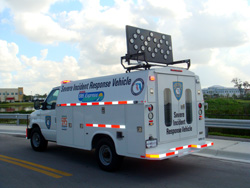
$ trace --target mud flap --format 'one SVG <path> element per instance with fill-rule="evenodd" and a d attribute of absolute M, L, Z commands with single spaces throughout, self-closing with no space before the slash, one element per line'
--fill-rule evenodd
<path fill-rule="evenodd" d="M 31 133 L 32 129 L 30 128 L 26 128 L 26 139 L 30 139 L 31 135 Z"/>

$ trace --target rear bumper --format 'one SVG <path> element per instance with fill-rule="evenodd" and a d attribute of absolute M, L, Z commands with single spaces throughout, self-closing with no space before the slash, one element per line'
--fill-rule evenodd
<path fill-rule="evenodd" d="M 174 148 L 172 148 L 168 151 L 165 153 L 158 153 L 160 154 L 154 153 L 149 153 L 144 156 L 142 156 L 140 157 L 144 159 L 157 160 L 161 160 L 173 157 L 179 157 L 190 154 L 196 152 L 198 152 L 205 148 L 213 146 L 215 144 L 212 142 L 208 142 L 208 140 L 205 144 L 201 145 L 194 144 L 182 146 Z"/>

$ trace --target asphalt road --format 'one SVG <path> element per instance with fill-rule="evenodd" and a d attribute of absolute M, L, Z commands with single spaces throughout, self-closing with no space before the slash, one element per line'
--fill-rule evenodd
<path fill-rule="evenodd" d="M 176 188 L 180 187 L 191 188 L 209 188 L 213 187 L 226 188 L 244 187 L 249 188 L 250 182 L 250 164 L 209 158 L 191 155 L 180 158 L 174 158 L 162 161 L 149 161 L 129 158 L 125 158 L 122 167 L 119 172 L 111 173 L 105 172 L 99 169 L 94 158 L 93 152 L 86 151 L 58 146 L 54 143 L 49 143 L 48 151 L 42 152 L 36 152 L 32 150 L 29 141 L 22 137 L 10 135 L 0 134 L 0 188 L 17 187 L 15 188 L 30 187 L 61 187 L 59 188 L 68 187 L 73 188 L 80 187 L 86 188 L 93 187 L 106 187 L 111 188 L 128 187 L 145 188 L 149 187 Z"/>

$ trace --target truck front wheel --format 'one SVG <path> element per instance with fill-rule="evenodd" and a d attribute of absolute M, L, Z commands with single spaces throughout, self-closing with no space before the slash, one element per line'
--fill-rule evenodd
<path fill-rule="evenodd" d="M 30 140 L 32 148 L 36 151 L 44 151 L 47 147 L 48 143 L 47 139 L 46 141 L 45 139 L 41 133 L 40 129 L 37 127 L 33 129 L 31 133 L 31 137 Z"/>
<path fill-rule="evenodd" d="M 117 155 L 113 142 L 110 139 L 106 138 L 102 138 L 97 144 L 95 153 L 98 164 L 100 168 L 106 171 L 113 171 L 118 170 L 121 166 L 121 165 L 123 158 L 122 156 Z"/>

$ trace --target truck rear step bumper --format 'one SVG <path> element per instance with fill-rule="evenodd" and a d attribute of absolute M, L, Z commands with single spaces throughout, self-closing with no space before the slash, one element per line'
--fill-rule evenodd
<path fill-rule="evenodd" d="M 198 152 L 205 148 L 213 146 L 215 144 L 212 142 L 208 142 L 207 140 L 206 144 L 200 145 L 193 144 L 189 145 L 182 146 L 174 148 L 171 148 L 168 152 L 164 153 L 157 154 L 153 153 L 149 153 L 144 156 L 142 156 L 140 157 L 144 159 L 157 160 L 161 160 L 177 156 L 180 157 L 191 153 Z"/>

